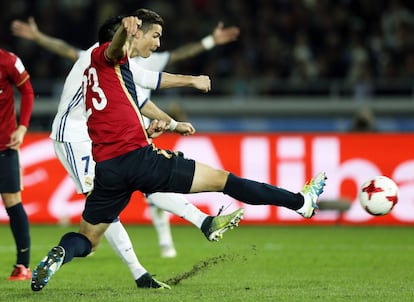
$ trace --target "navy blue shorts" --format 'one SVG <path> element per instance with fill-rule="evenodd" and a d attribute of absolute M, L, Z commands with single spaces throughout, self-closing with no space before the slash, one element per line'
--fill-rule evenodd
<path fill-rule="evenodd" d="M 18 192 L 22 190 L 21 175 L 21 171 L 19 159 L 19 152 L 15 150 L 9 149 L 5 149 L 7 150 L 0 151 L 0 193 L 14 193 Z"/>
<path fill-rule="evenodd" d="M 146 147 L 138 149 L 123 155 L 106 161 L 96 163 L 95 171 L 94 188 L 91 193 L 87 196 L 85 207 L 82 216 L 86 221 L 92 224 L 105 223 L 111 223 L 119 216 L 121 212 L 127 205 L 134 191 L 140 191 L 147 194 L 159 192 L 189 193 L 193 180 L 195 168 L 195 160 L 183 158 L 182 153 L 172 152 L 156 148 L 151 145 Z"/>

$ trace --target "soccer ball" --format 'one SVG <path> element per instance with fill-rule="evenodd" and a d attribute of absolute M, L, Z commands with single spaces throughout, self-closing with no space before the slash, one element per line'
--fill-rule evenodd
<path fill-rule="evenodd" d="M 359 196 L 359 200 L 362 207 L 371 215 L 380 216 L 388 214 L 393 208 L 398 201 L 398 188 L 395 182 L 391 179 L 385 176 L 377 176 L 363 183 L 360 189 Z"/>

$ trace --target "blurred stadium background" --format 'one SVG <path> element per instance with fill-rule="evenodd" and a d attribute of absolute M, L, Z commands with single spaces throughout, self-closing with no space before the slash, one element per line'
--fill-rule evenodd
<path fill-rule="evenodd" d="M 69 61 L 58 57 L 29 42 L 13 37 L 10 33 L 10 21 L 16 18 L 25 20 L 30 16 L 34 16 L 41 30 L 51 35 L 59 37 L 81 48 L 86 48 L 95 42 L 98 25 L 110 15 L 127 12 L 140 7 L 148 7 L 160 13 L 166 21 L 161 50 L 170 50 L 185 43 L 198 40 L 210 33 L 219 20 L 228 25 L 238 25 L 242 31 L 238 41 L 178 64 L 168 71 L 192 74 L 208 74 L 212 79 L 213 91 L 206 96 L 189 89 L 175 89 L 154 94 L 153 98 L 164 109 L 176 112 L 180 109 L 197 127 L 198 131 L 347 131 L 352 127 L 353 117 L 361 111 L 371 110 L 376 119 L 375 127 L 380 131 L 412 131 L 414 127 L 414 84 L 414 2 L 407 0 L 372 1 L 358 0 L 272 0 L 245 1 L 195 0 L 118 1 L 100 0 L 15 0 L 0 2 L 0 17 L 1 23 L 0 46 L 15 52 L 20 56 L 31 74 L 37 97 L 31 130 L 49 130 L 50 121 L 55 111 L 63 81 L 71 65 Z"/>

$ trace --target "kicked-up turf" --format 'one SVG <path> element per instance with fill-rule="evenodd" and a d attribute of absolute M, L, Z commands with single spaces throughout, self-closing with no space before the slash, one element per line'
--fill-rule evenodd
<path fill-rule="evenodd" d="M 158 279 L 171 284 L 172 290 L 153 290 L 137 289 L 131 274 L 106 241 L 102 242 L 96 253 L 89 257 L 76 259 L 62 267 L 52 278 L 47 286 L 40 292 L 31 292 L 30 281 L 6 281 L 16 257 L 14 244 L 8 224 L 0 225 L 0 301 L 77 301 L 166 301 L 170 302 L 179 301 L 320 301 L 414 301 L 414 227 L 384 227 L 366 226 L 362 227 L 340 226 L 252 226 L 241 223 L 239 227 L 226 233 L 220 242 L 208 242 L 200 231 L 190 226 L 172 226 L 178 256 L 172 259 L 160 259 L 155 230 L 152 226 L 126 226 L 140 261 Z M 32 244 L 31 265 L 32 270 L 52 246 L 56 245 L 64 232 L 77 230 L 77 226 L 31 225 Z"/>

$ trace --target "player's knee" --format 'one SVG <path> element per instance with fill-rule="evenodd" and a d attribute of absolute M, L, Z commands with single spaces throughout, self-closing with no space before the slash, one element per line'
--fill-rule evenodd
<path fill-rule="evenodd" d="M 19 192 L 15 192 L 17 193 L 3 193 L 1 194 L 3 201 L 4 204 L 6 208 L 9 208 L 16 205 L 21 202 L 21 193 Z"/>
<path fill-rule="evenodd" d="M 96 251 L 97 246 L 98 246 L 100 241 L 100 237 L 93 235 L 89 233 L 84 233 L 80 232 L 80 234 L 84 236 L 90 243 L 90 248 L 91 246 L 90 252 L 92 252 Z"/>
<path fill-rule="evenodd" d="M 214 187 L 214 191 L 221 191 L 223 190 L 227 180 L 229 172 L 222 170 L 216 170 L 212 179 L 212 184 Z"/>
<path fill-rule="evenodd" d="M 222 192 L 224 188 L 229 173 L 223 170 L 215 169 L 211 169 L 208 174 L 198 181 L 198 191 Z"/>

